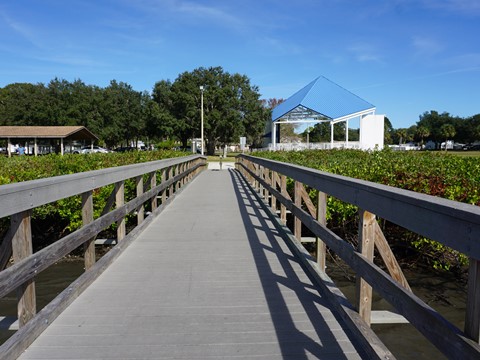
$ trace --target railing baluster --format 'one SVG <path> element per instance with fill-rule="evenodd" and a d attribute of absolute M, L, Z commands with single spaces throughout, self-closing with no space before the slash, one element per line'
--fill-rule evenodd
<path fill-rule="evenodd" d="M 116 205 L 117 209 L 123 206 L 125 202 L 124 197 L 124 190 L 125 188 L 124 181 L 122 181 L 115 183 Z M 117 241 L 121 241 L 126 235 L 126 226 L 125 217 L 122 218 L 122 219 L 117 222 Z"/>
<path fill-rule="evenodd" d="M 327 200 L 327 196 L 325 192 L 318 191 L 317 196 L 317 221 L 322 225 L 326 226 L 326 220 Z M 318 237 L 316 237 L 317 264 L 319 265 L 320 270 L 325 272 L 326 266 L 326 244 Z"/>
<path fill-rule="evenodd" d="M 150 182 L 150 189 L 154 189 L 155 188 L 157 184 L 157 173 L 156 171 L 152 173 L 152 174 Z M 151 199 L 151 210 L 152 212 L 156 210 L 158 205 L 157 198 L 158 197 L 154 196 Z M 164 176 L 162 173 L 162 182 L 164 177 Z M 164 191 L 163 192 L 164 194 Z"/>
<path fill-rule="evenodd" d="M 287 180 L 285 175 L 281 175 L 281 194 L 286 197 L 287 197 Z M 282 202 L 280 209 L 280 218 L 282 222 L 286 225 L 286 208 L 284 204 Z"/>
<path fill-rule="evenodd" d="M 144 193 L 144 189 L 143 176 L 137 176 L 135 180 L 136 184 L 136 193 L 137 197 L 142 195 Z M 141 224 L 143 222 L 144 218 L 144 204 L 141 204 L 137 210 L 137 224 Z"/>
<path fill-rule="evenodd" d="M 359 240 L 358 251 L 369 260 L 373 262 L 374 250 L 375 228 L 374 224 L 376 215 L 366 211 L 360 210 L 359 215 L 360 219 L 359 224 Z M 357 294 L 357 309 L 359 314 L 366 323 L 370 325 L 371 321 L 372 295 L 372 287 L 361 277 L 357 276 L 356 284 Z"/>
<path fill-rule="evenodd" d="M 82 222 L 83 226 L 87 225 L 93 221 L 93 191 L 88 191 L 81 194 L 82 203 Z M 95 237 L 94 237 L 85 242 L 83 251 L 84 259 L 85 271 L 91 268 L 95 263 Z"/>
<path fill-rule="evenodd" d="M 173 176 L 173 170 L 174 172 L 173 166 L 168 168 L 168 179 L 170 180 Z M 173 196 L 174 188 L 173 184 L 172 183 L 169 188 L 169 193 L 168 195 L 170 199 Z"/>
<path fill-rule="evenodd" d="M 31 211 L 27 210 L 13 215 L 11 217 L 11 230 L 13 235 L 12 242 L 13 261 L 16 263 L 26 258 L 33 254 L 32 245 L 31 222 Z M 35 284 L 34 279 L 30 279 L 20 286 L 17 290 L 17 294 L 18 306 L 17 311 L 18 315 L 19 327 L 24 326 L 36 313 L 36 307 Z"/>
<path fill-rule="evenodd" d="M 272 188 L 276 190 L 277 188 L 276 184 L 277 179 L 277 175 L 278 176 L 276 172 L 272 171 L 271 174 L 271 184 Z M 276 213 L 277 207 L 277 200 L 272 193 L 271 195 L 270 193 L 271 199 L 271 207 L 274 213 Z"/>
<path fill-rule="evenodd" d="M 480 261 L 472 258 L 470 260 L 468 278 L 468 292 L 465 322 L 465 334 L 475 342 L 480 343 Z"/>
<path fill-rule="evenodd" d="M 303 186 L 302 182 L 295 181 L 294 186 L 294 202 L 297 207 L 301 208 L 302 203 L 301 190 Z M 301 239 L 302 224 L 299 218 L 295 217 L 294 218 L 294 235 L 299 242 Z"/>

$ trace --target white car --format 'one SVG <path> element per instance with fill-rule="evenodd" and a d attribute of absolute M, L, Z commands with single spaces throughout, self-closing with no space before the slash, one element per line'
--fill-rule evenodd
<path fill-rule="evenodd" d="M 110 151 L 104 148 L 97 146 L 92 146 L 94 147 L 88 146 L 84 146 L 86 147 L 82 147 L 82 149 L 74 151 L 74 153 L 86 154 L 91 153 L 109 153 Z"/>

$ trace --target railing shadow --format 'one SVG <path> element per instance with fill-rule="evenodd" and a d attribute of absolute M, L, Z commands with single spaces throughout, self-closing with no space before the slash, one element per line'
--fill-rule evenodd
<path fill-rule="evenodd" d="M 301 279 L 295 269 L 302 266 L 299 262 L 289 251 L 286 245 L 279 242 L 280 235 L 243 179 L 237 171 L 229 170 L 247 236 L 270 312 L 283 358 L 306 359 L 311 355 L 322 358 L 348 359 L 345 354 L 347 343 L 342 346 L 327 321 L 335 318 L 328 319 L 319 311 L 323 307 L 328 307 L 328 302 L 320 296 L 316 290 L 305 275 L 305 280 Z M 290 309 L 281 288 L 287 288 L 294 292 L 306 320 L 298 320 L 300 312 Z M 309 321 L 319 339 L 313 338 L 297 326 L 302 322 Z M 259 237 L 258 232 L 262 232 L 266 235 L 266 239 Z M 275 270 L 272 266 L 277 262 L 281 267 Z M 346 336 L 341 331 L 344 342 Z"/>

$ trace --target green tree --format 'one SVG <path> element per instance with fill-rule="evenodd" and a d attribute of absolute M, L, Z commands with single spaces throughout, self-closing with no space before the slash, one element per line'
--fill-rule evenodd
<path fill-rule="evenodd" d="M 128 144 L 133 140 L 137 140 L 143 133 L 145 122 L 144 113 L 142 109 L 142 93 L 134 91 L 131 86 L 125 83 L 112 80 L 109 86 L 103 91 L 102 108 L 102 116 L 104 120 L 104 126 L 101 131 L 101 136 L 105 141 L 108 146 L 112 146 L 124 143 Z"/>
<path fill-rule="evenodd" d="M 451 138 L 450 139 L 454 137 L 456 133 L 455 128 L 452 124 L 445 124 L 441 126 L 440 131 L 441 136 L 445 139 L 445 151 L 447 151 L 447 142 L 449 138 Z"/>
<path fill-rule="evenodd" d="M 393 139 L 395 131 L 388 117 L 385 117 L 384 122 L 384 143 L 387 144 L 393 144 Z"/>
<path fill-rule="evenodd" d="M 400 128 L 395 131 L 395 135 L 398 140 L 398 144 L 401 145 L 403 144 L 407 136 L 407 129 L 405 128 Z"/>
<path fill-rule="evenodd" d="M 190 137 L 200 137 L 200 99 L 201 95 L 200 86 L 204 86 L 204 135 L 208 154 L 213 154 L 218 145 L 224 146 L 229 143 L 238 141 L 239 136 L 246 136 L 251 145 L 261 137 L 268 112 L 264 108 L 259 98 L 258 87 L 250 85 L 250 80 L 245 75 L 235 74 L 231 75 L 220 67 L 205 68 L 201 67 L 191 72 L 183 72 L 173 83 L 171 89 L 172 113 L 176 120 L 175 128 L 178 136 L 185 146 Z"/>
<path fill-rule="evenodd" d="M 424 126 L 418 126 L 416 130 L 416 135 L 419 139 L 420 137 L 420 143 L 423 147 L 424 139 L 427 138 L 430 134 L 430 132 L 428 128 Z"/>

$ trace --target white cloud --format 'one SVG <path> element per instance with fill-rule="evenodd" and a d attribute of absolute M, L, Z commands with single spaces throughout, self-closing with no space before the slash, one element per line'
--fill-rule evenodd
<path fill-rule="evenodd" d="M 463 13 L 469 15 L 480 15 L 480 1 L 476 0 L 422 0 L 425 6 L 431 8 Z"/>
<path fill-rule="evenodd" d="M 43 47 L 42 43 L 38 38 L 36 31 L 27 25 L 20 22 L 12 18 L 5 13 L 1 13 L 0 15 L 6 25 L 12 30 L 16 33 L 22 38 L 26 40 L 36 47 Z"/>
<path fill-rule="evenodd" d="M 420 36 L 413 36 L 412 44 L 415 50 L 415 54 L 421 56 L 438 54 L 444 50 L 444 45 L 437 41 L 431 38 Z"/>
<path fill-rule="evenodd" d="M 383 63 L 383 58 L 379 52 L 374 45 L 365 43 L 357 43 L 348 47 L 348 52 L 352 54 L 357 62 L 370 62 Z"/>
<path fill-rule="evenodd" d="M 154 12 L 168 18 L 168 14 L 178 14 L 188 19 L 201 20 L 208 24 L 212 22 L 228 27 L 236 28 L 245 26 L 244 21 L 232 11 L 227 8 L 226 5 L 222 7 L 218 5 L 212 6 L 196 3 L 198 2 L 179 0 L 125 0 L 128 5 L 132 7 L 148 13 Z"/>

